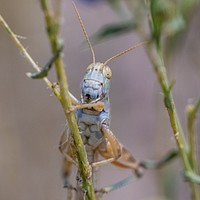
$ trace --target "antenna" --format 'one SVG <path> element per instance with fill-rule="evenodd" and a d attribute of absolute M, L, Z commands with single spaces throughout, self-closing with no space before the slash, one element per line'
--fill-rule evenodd
<path fill-rule="evenodd" d="M 81 26 L 86 39 L 89 46 L 92 54 L 93 62 L 95 65 L 95 56 L 93 48 L 90 41 L 87 33 L 83 23 L 80 15 L 77 8 L 75 3 L 73 1 L 72 3 L 74 8 L 79 20 L 79 22 Z"/>
<path fill-rule="evenodd" d="M 144 41 L 140 43 L 125 50 L 115 55 L 104 62 L 104 65 L 107 65 L 107 63 L 116 58 L 132 50 L 145 44 L 149 43 L 149 41 Z"/>

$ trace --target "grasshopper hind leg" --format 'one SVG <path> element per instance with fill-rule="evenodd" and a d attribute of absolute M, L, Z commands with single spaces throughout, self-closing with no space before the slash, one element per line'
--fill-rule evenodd
<path fill-rule="evenodd" d="M 140 164 L 132 155 L 123 145 L 119 143 L 119 144 L 121 147 L 121 155 L 118 159 L 114 159 L 111 163 L 112 164 L 118 167 L 119 167 L 132 170 L 138 178 L 142 176 L 143 174 L 143 168 Z M 102 157 L 106 159 L 110 159 L 115 157 L 114 156 L 111 145 L 106 139 L 103 145 L 99 147 L 99 152 Z"/>
<path fill-rule="evenodd" d="M 143 172 L 143 168 L 140 164 L 132 155 L 118 140 L 112 132 L 107 125 L 103 125 L 101 130 L 105 138 L 104 142 L 98 147 L 98 150 L 100 154 L 105 160 L 94 163 L 94 167 L 96 165 L 100 165 L 105 164 L 110 162 L 110 163 L 119 167 L 129 169 L 133 171 L 137 176 L 138 177 L 142 176 Z"/>
<path fill-rule="evenodd" d="M 95 191 L 97 197 L 102 198 L 103 195 L 107 193 L 111 192 L 120 188 L 126 185 L 131 181 L 134 180 L 138 180 L 143 174 L 143 168 L 141 165 L 124 146 L 120 143 L 118 143 L 120 147 L 121 148 L 118 147 L 117 149 L 121 149 L 120 157 L 116 159 L 114 151 L 113 150 L 112 145 L 106 138 L 104 142 L 98 147 L 98 151 L 101 156 L 105 159 L 107 160 L 111 160 L 113 157 L 113 161 L 110 163 L 118 167 L 124 168 L 126 169 L 130 169 L 133 173 L 132 175 L 123 179 L 118 182 L 106 187 L 100 189 Z M 101 161 L 97 163 L 102 163 Z"/>
<path fill-rule="evenodd" d="M 122 152 L 121 157 L 112 163 L 113 164 L 119 167 L 125 168 L 127 169 L 131 169 L 139 179 L 143 174 L 143 168 L 140 164 L 140 162 L 138 162 L 126 148 L 122 146 Z"/>

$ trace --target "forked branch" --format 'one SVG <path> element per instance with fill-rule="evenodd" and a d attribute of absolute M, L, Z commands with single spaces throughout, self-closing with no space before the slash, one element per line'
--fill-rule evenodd
<path fill-rule="evenodd" d="M 58 81 L 60 86 L 59 90 L 45 77 L 43 79 L 48 86 L 52 89 L 54 93 L 61 103 L 67 120 L 72 133 L 73 138 L 79 164 L 81 174 L 83 181 L 83 188 L 86 193 L 88 200 L 94 200 L 95 196 L 90 176 L 91 174 L 91 168 L 87 160 L 87 156 L 85 150 L 79 131 L 75 118 L 74 114 L 73 112 L 67 113 L 65 111 L 70 109 L 72 104 L 71 101 L 71 97 L 68 88 L 67 82 L 67 78 L 65 74 L 64 65 L 62 57 L 59 55 L 55 63 Z M 59 27 L 59 23 L 55 20 L 53 15 L 52 17 L 52 13 L 49 8 L 46 0 L 41 0 L 41 5 L 43 9 L 44 14 L 48 32 L 48 34 L 53 54 L 60 48 L 58 33 Z M 38 72 L 40 72 L 39 66 L 37 65 L 18 39 L 0 14 L 0 22 L 6 30 L 13 40 L 19 49 L 24 55 L 25 57 Z"/>

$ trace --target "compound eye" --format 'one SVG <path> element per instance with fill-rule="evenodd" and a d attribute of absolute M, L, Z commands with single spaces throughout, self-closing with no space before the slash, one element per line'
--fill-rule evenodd
<path fill-rule="evenodd" d="M 92 64 L 91 64 L 86 68 L 86 72 L 90 71 L 94 66 L 93 62 Z"/>
<path fill-rule="evenodd" d="M 103 69 L 103 73 L 106 78 L 110 79 L 112 77 L 112 73 L 111 69 L 107 66 L 106 65 Z"/>

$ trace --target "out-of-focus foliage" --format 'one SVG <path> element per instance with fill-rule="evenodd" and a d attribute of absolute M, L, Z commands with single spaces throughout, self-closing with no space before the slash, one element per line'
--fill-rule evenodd
<path fill-rule="evenodd" d="M 101 28 L 89 38 L 94 45 L 102 41 L 113 37 L 116 36 L 120 35 L 125 34 L 128 32 L 132 31 L 132 30 L 137 28 L 137 25 L 134 20 L 130 20 L 122 23 L 121 22 L 117 23 L 114 23 L 105 25 Z"/>
<path fill-rule="evenodd" d="M 150 0 L 149 2 L 150 10 L 150 14 L 152 21 L 151 28 L 152 38 L 155 40 L 158 47 L 161 45 L 160 42 L 165 44 L 165 49 L 166 53 L 172 52 L 173 48 L 180 44 L 179 39 L 180 37 L 181 39 L 181 35 L 187 28 L 187 26 L 191 18 L 191 16 L 196 7 L 197 3 L 199 3 L 199 1 L 198 0 L 186 1 L 187 0 L 180 1 L 176 0 L 176 1 L 169 0 L 171 1 L 159 0 Z"/>
<path fill-rule="evenodd" d="M 144 16 L 144 2 L 142 1 L 123 0 L 102 0 L 101 3 L 105 2 L 109 4 L 109 5 L 119 18 L 120 19 L 116 22 L 106 24 L 102 27 L 95 33 L 92 35 L 90 39 L 93 44 L 96 44 L 105 40 L 108 39 L 124 34 L 126 34 L 138 28 Z M 90 1 L 84 0 L 78 0 L 85 3 L 87 3 Z M 101 2 L 98 0 L 94 1 L 92 2 Z"/>
<path fill-rule="evenodd" d="M 178 15 L 176 10 L 175 1 L 155 0 L 151 0 L 150 5 L 150 12 L 152 20 L 151 29 L 152 27 L 152 38 L 156 40 L 157 47 L 158 46 L 160 46 L 159 41 L 160 43 L 161 35 L 166 35 L 166 34 L 170 36 L 174 34 L 175 34 L 184 28 L 184 22 L 183 18 L 179 15 Z"/>
<path fill-rule="evenodd" d="M 93 44 L 95 44 L 109 38 L 113 37 L 133 31 L 138 31 L 145 30 L 144 34 L 148 38 L 153 38 L 156 42 L 157 46 L 164 44 L 165 49 L 163 49 L 167 54 L 172 53 L 174 48 L 181 44 L 180 38 L 185 38 L 181 36 L 186 30 L 197 5 L 199 4 L 199 0 L 149 0 L 144 1 L 138 0 L 104 0 L 103 2 L 107 2 L 114 11 L 118 14 L 119 18 L 119 22 L 114 22 L 111 24 L 107 24 L 102 27 L 95 33 L 91 36 L 91 40 Z M 147 14 L 151 19 L 151 23 L 148 31 L 146 26 L 144 28 L 145 21 Z M 85 2 L 89 3 L 89 1 L 83 0 L 78 0 Z M 94 0 L 91 2 L 101 2 L 98 0 Z"/>
<path fill-rule="evenodd" d="M 82 2 L 86 4 L 93 4 L 98 3 L 103 1 L 101 0 L 79 0 L 77 1 Z"/>

